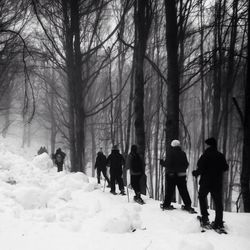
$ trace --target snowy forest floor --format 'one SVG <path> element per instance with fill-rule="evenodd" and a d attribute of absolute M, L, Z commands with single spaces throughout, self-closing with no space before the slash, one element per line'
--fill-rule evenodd
<path fill-rule="evenodd" d="M 36 156 L 30 161 L 15 152 L 2 143 L 0 147 L 0 250 L 90 250 L 94 249 L 123 250 L 139 250 L 144 249 L 169 250 L 250 250 L 250 214 L 238 213 L 224 213 L 225 225 L 229 235 L 220 235 L 211 230 L 204 233 L 200 233 L 200 227 L 195 214 L 190 214 L 180 209 L 180 205 L 175 204 L 176 210 L 170 211 L 162 211 L 159 206 L 160 202 L 144 196 L 146 204 L 142 206 L 133 202 L 133 193 L 130 189 L 130 203 L 127 196 L 113 195 L 109 193 L 110 188 L 103 189 L 102 185 L 97 185 L 96 180 L 80 173 L 67 173 L 63 172 L 57 173 L 48 155 L 44 154 Z M 214 216 L 214 211 L 210 211 L 211 221 Z"/>

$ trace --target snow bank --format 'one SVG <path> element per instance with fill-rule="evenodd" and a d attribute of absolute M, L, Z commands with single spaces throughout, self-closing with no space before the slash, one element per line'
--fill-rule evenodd
<path fill-rule="evenodd" d="M 47 153 L 42 153 L 42 154 L 35 156 L 33 160 L 32 159 L 32 163 L 34 166 L 43 170 L 48 170 L 48 171 L 54 168 L 53 164 L 53 163 L 51 159 Z M 57 170 L 56 169 L 56 168 L 53 169 Z"/>
<path fill-rule="evenodd" d="M 102 185 L 97 185 L 97 180 L 80 173 L 57 172 L 49 156 L 45 153 L 34 157 L 29 161 L 19 155 L 9 151 L 3 142 L 0 146 L 0 239 L 1 249 L 30 250 L 52 250 L 56 249 L 65 250 L 76 250 L 83 249 L 88 250 L 99 249 L 140 250 L 144 249 L 157 250 L 219 250 L 223 249 L 232 250 L 250 250 L 249 228 L 250 220 L 250 214 L 225 213 L 224 217 L 229 235 L 220 235 L 212 231 L 200 234 L 200 227 L 195 215 L 189 214 L 178 208 L 179 205 L 175 204 L 178 209 L 171 211 L 161 211 L 157 201 L 144 197 L 146 204 L 142 206 L 132 201 L 128 201 L 127 196 L 111 195 L 109 187 L 104 190 Z M 130 200 L 133 195 L 133 190 L 129 190 Z M 210 216 L 212 221 L 214 214 L 212 210 Z"/>
<path fill-rule="evenodd" d="M 180 241 L 178 250 L 214 250 L 214 246 L 207 240 L 206 239 L 198 240 L 193 238 L 189 239 L 191 238 L 187 239 L 184 239 Z"/>
<path fill-rule="evenodd" d="M 112 211 L 113 212 L 107 215 L 106 215 L 103 221 L 101 228 L 104 232 L 115 233 L 120 233 L 133 232 L 137 229 L 141 228 L 142 224 L 142 221 L 140 217 L 139 213 L 141 210 L 140 205 L 134 205 L 134 206 L 127 208 L 120 209 Z"/>

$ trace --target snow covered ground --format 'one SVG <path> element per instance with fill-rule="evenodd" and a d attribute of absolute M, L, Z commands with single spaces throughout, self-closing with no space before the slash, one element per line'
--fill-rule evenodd
<path fill-rule="evenodd" d="M 173 211 L 160 211 L 159 202 L 145 197 L 146 204 L 142 206 L 132 201 L 133 192 L 130 191 L 130 203 L 127 196 L 114 196 L 109 193 L 109 187 L 104 190 L 102 186 L 96 184 L 96 180 L 80 173 L 57 173 L 47 153 L 35 157 L 31 160 L 19 155 L 3 143 L 0 143 L 0 250 L 86 250 L 90 249 L 127 250 L 139 250 L 143 249 L 166 250 L 250 250 L 250 214 L 225 213 L 224 217 L 229 235 L 220 235 L 212 231 L 201 233 L 196 216 L 177 209 Z M 211 210 L 211 219 L 214 214 Z"/>

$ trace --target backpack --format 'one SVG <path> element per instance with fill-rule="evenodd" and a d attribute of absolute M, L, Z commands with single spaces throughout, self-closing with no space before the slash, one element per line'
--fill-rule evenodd
<path fill-rule="evenodd" d="M 56 154 L 55 159 L 57 163 L 61 163 L 63 160 L 61 154 Z"/>

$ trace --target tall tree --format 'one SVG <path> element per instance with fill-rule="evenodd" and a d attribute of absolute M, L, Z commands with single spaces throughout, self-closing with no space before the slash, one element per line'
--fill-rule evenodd
<path fill-rule="evenodd" d="M 30 100 L 30 95 L 26 94 L 28 93 L 29 86 L 31 86 L 31 82 L 29 82 L 29 72 L 27 64 L 27 60 L 30 53 L 28 47 L 29 45 L 27 37 L 28 32 L 25 33 L 26 26 L 30 18 L 28 11 L 29 1 L 25 0 L 16 1 L 12 0 L 7 0 L 5 1 L 0 1 L 0 97 L 0 102 L 1 102 L 6 93 L 6 100 L 3 101 L 6 103 L 1 103 L 0 110 L 4 109 L 6 110 L 10 108 L 11 96 L 11 92 L 13 89 L 13 85 L 17 76 L 23 78 L 24 85 L 24 96 L 23 115 L 25 115 L 27 111 Z M 8 123 L 8 111 L 6 111 L 6 117 Z M 34 111 L 32 110 L 32 116 Z"/>
<path fill-rule="evenodd" d="M 226 76 L 226 80 L 224 84 L 223 112 L 224 117 L 223 124 L 223 152 L 226 156 L 228 149 L 228 135 L 229 129 L 230 107 L 229 102 L 233 87 L 235 83 L 235 78 L 234 76 L 237 69 L 235 66 L 236 59 L 235 58 L 235 50 L 237 39 L 238 7 L 239 0 L 233 0 L 232 7 L 232 11 L 233 11 L 231 19 L 229 43 L 228 59 Z M 231 169 L 225 174 L 224 183 L 224 190 L 225 208 L 227 211 L 231 211 L 231 206 L 232 192 L 231 185 L 229 185 L 229 178 Z"/>
<path fill-rule="evenodd" d="M 248 43 L 247 50 L 248 48 L 247 57 L 247 73 L 245 91 L 245 108 L 244 129 L 243 150 L 243 160 L 242 164 L 241 181 L 241 190 L 243 199 L 244 209 L 245 212 L 250 212 L 250 67 L 249 58 L 250 44 L 249 46 L 250 30 L 249 26 L 250 18 L 250 3 L 248 3 Z"/>
<path fill-rule="evenodd" d="M 167 88 L 168 86 L 167 99 L 167 103 L 166 126 L 166 148 L 170 145 L 171 140 L 179 138 L 179 94 L 180 82 L 179 77 L 178 54 L 178 40 L 177 36 L 178 32 L 177 19 L 177 11 L 176 2 L 171 0 L 165 0 L 165 7 L 166 29 L 166 41 L 167 53 L 168 79 Z"/>
<path fill-rule="evenodd" d="M 135 83 L 134 111 L 136 144 L 138 145 L 138 151 L 141 156 L 144 161 L 145 159 L 145 138 L 144 115 L 144 83 L 145 85 L 144 76 L 144 72 L 143 68 L 144 64 L 144 60 L 147 47 L 147 42 L 149 35 L 152 19 L 152 1 L 150 0 L 140 1 L 142 0 L 136 0 L 134 4 L 135 33 L 135 44 L 134 49 L 135 57 L 135 61 L 134 65 L 135 69 L 134 73 Z"/>

